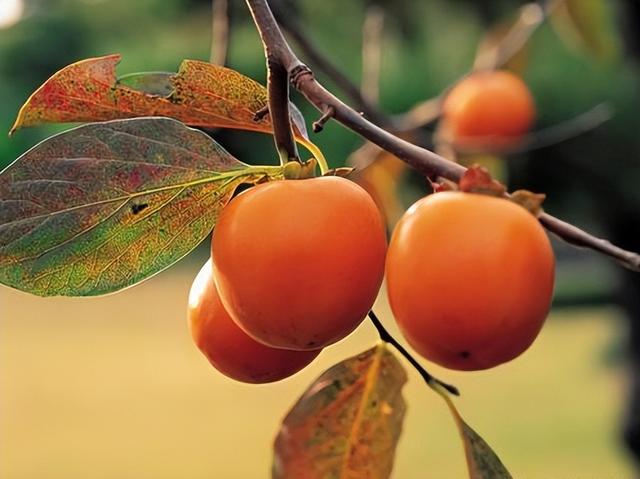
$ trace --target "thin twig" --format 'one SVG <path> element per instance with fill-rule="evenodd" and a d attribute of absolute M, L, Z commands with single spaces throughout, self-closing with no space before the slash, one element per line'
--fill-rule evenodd
<path fill-rule="evenodd" d="M 481 142 L 474 140 L 467 144 L 455 141 L 452 145 L 456 152 L 463 154 L 485 154 L 512 155 L 544 148 L 563 142 L 594 130 L 613 117 L 613 108 L 607 103 L 600 103 L 589 110 L 575 117 L 544 129 L 527 134 L 514 144 L 500 144 L 500 138 L 484 138 Z"/>
<path fill-rule="evenodd" d="M 498 68 L 507 63 L 519 52 L 529 40 L 533 34 L 544 21 L 546 17 L 546 11 L 539 3 L 529 3 L 520 8 L 520 13 L 517 19 L 509 30 L 496 45 L 489 49 L 478 54 L 475 60 L 473 68 L 474 71 L 487 70 L 492 70 Z"/>
<path fill-rule="evenodd" d="M 312 128 L 314 133 L 318 133 L 323 130 L 326 123 L 332 118 L 334 114 L 334 110 L 332 106 L 328 106 L 326 110 L 319 119 L 312 123 Z"/>
<path fill-rule="evenodd" d="M 369 121 L 341 101 L 316 81 L 310 69 L 299 60 L 291 50 L 273 17 L 266 0 L 247 0 L 255 21 L 260 31 L 267 50 L 289 71 L 291 80 L 297 89 L 306 97 L 309 102 L 323 113 L 331 105 L 334 109 L 334 118 L 348 128 L 396 156 L 427 176 L 432 177 L 440 176 L 458 182 L 466 170 L 463 166 L 452 162 L 428 150 L 419 147 L 401 139 Z M 633 271 L 640 271 L 640 255 L 624 250 L 591 235 L 570 224 L 546 214 L 540 218 L 541 223 L 550 231 L 569 242 L 589 248 L 614 258 Z"/>
<path fill-rule="evenodd" d="M 362 59 L 362 69 L 361 90 L 362 96 L 373 105 L 377 105 L 379 101 L 380 80 L 384 26 L 384 11 L 379 5 L 373 5 L 367 8 L 363 24 Z"/>
<path fill-rule="evenodd" d="M 369 118 L 378 123 L 384 123 L 385 117 L 377 108 L 364 98 L 356 84 L 353 82 L 338 68 L 316 47 L 302 30 L 291 11 L 285 8 L 280 0 L 271 0 L 272 10 L 278 21 L 282 27 L 296 43 L 304 53 L 309 62 L 327 75 L 351 100 L 357 109 Z"/>
<path fill-rule="evenodd" d="M 253 121 L 258 122 L 260 121 L 269 114 L 269 109 L 268 105 L 266 105 L 255 112 L 253 117 Z"/>
<path fill-rule="evenodd" d="M 229 23 L 228 0 L 212 0 L 212 29 L 210 55 L 210 63 L 217 65 L 224 66 L 227 60 L 229 38 Z"/>
<path fill-rule="evenodd" d="M 460 395 L 459 390 L 454 386 L 444 382 L 434 377 L 392 336 L 383 325 L 372 309 L 368 314 L 371 321 L 377 330 L 381 340 L 393 346 L 401 355 L 405 357 L 410 364 L 414 367 L 424 380 L 429 387 L 434 387 L 434 384 L 438 384 L 452 394 L 458 396 Z"/>

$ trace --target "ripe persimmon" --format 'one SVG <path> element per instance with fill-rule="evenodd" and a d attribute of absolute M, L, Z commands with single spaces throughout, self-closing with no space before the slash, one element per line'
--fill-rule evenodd
<path fill-rule="evenodd" d="M 450 135 L 454 143 L 472 146 L 491 146 L 497 144 L 508 144 L 518 139 L 531 128 L 535 115 L 535 107 L 533 98 L 528 87 L 520 77 L 508 71 L 475 72 L 457 83 L 446 96 L 443 106 L 444 131 Z"/>
<path fill-rule="evenodd" d="M 222 305 L 214 282 L 212 262 L 209 260 L 201 269 L 194 281 L 189 295 L 188 318 L 192 337 L 197 346 L 217 370 L 230 378 L 247 383 L 265 383 L 277 381 L 292 375 L 307 366 L 321 351 L 292 351 L 268 347 L 252 339 L 236 325 Z"/>
<path fill-rule="evenodd" d="M 535 217 L 522 207 L 506 199 L 464 192 L 442 192 L 425 197 L 414 204 L 397 224 L 390 242 L 386 265 L 388 296 L 392 310 L 402 332 L 412 346 L 425 358 L 452 369 L 467 370 L 487 369 L 515 358 L 530 346 L 538 334 L 549 311 L 554 285 L 554 255 L 547 235 Z"/>
<path fill-rule="evenodd" d="M 256 340 L 273 347 L 298 350 L 318 349 L 338 341 L 354 330 L 364 318 L 375 301 L 383 277 L 386 248 L 386 237 L 380 214 L 372 198 L 358 185 L 342 177 L 328 176 L 309 179 L 276 181 L 258 185 L 238 195 L 223 209 L 215 228 L 212 243 L 212 255 L 215 265 L 215 276 L 223 304 L 240 327 Z"/>

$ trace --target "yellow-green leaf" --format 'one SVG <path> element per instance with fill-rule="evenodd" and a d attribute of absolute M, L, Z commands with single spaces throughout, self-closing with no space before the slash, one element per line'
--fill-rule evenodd
<path fill-rule="evenodd" d="M 210 233 L 221 210 L 239 184 L 256 182 L 268 177 L 282 177 L 282 167 L 252 167 L 235 159 L 205 134 L 169 118 L 143 118 L 84 125 L 47 139 L 27 152 L 0 173 L 0 283 L 37 295 L 89 296 L 110 293 L 135 284 L 166 268 L 187 254 Z"/>
<path fill-rule="evenodd" d="M 388 351 L 385 345 L 381 344 L 363 353 L 341 362 L 325 372 L 311 385 L 285 418 L 275 443 L 275 456 L 272 477 L 278 479 L 385 479 L 390 476 L 396 447 L 401 431 L 405 410 L 405 403 L 400 391 L 407 379 L 405 371 L 393 354 Z"/>

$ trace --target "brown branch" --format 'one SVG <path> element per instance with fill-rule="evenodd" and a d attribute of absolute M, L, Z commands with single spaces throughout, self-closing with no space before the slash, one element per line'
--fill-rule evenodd
<path fill-rule="evenodd" d="M 252 13 L 264 46 L 268 72 L 268 109 L 272 121 L 274 133 L 274 139 L 279 156 L 281 164 L 291 161 L 299 161 L 298 151 L 293 135 L 289 105 L 289 75 L 292 67 L 293 59 L 297 60 L 283 38 L 282 43 L 274 43 L 270 40 L 279 35 L 282 39 L 280 31 L 266 1 L 246 0 Z M 301 62 L 297 61 L 296 66 L 302 66 Z M 287 62 L 282 61 L 286 58 Z"/>
<path fill-rule="evenodd" d="M 317 121 L 313 122 L 312 128 L 315 133 L 319 133 L 324 129 L 324 125 L 334 116 L 334 110 L 332 106 L 328 106 L 326 110 Z"/>
<path fill-rule="evenodd" d="M 318 109 L 324 113 L 331 106 L 334 111 L 334 118 L 348 128 L 401 159 L 419 171 L 430 177 L 440 176 L 457 182 L 466 170 L 463 166 L 454 163 L 428 150 L 419 147 L 397 137 L 369 121 L 341 101 L 316 81 L 310 69 L 299 60 L 291 50 L 274 19 L 266 0 L 247 0 L 255 21 L 261 34 L 267 53 L 277 59 L 282 66 L 288 70 L 291 80 L 297 89 Z M 550 231 L 571 244 L 587 247 L 616 259 L 627 268 L 636 271 L 640 271 L 640 255 L 624 250 L 591 235 L 574 226 L 544 213 L 540 220 L 542 225 Z"/>
<path fill-rule="evenodd" d="M 212 28 L 210 54 L 210 63 L 223 66 L 226 64 L 228 51 L 229 35 L 229 25 L 228 0 L 213 0 L 212 7 Z"/>
<path fill-rule="evenodd" d="M 566 242 L 575 246 L 587 248 L 597 251 L 616 260 L 625 267 L 633 271 L 640 272 L 640 256 L 636 253 L 625 250 L 612 244 L 607 240 L 596 237 L 571 224 L 550 215 L 543 213 L 539 218 L 540 223 L 549 231 L 553 233 Z"/>
<path fill-rule="evenodd" d="M 285 8 L 280 0 L 271 0 L 270 2 L 275 16 L 282 27 L 296 43 L 304 53 L 310 63 L 326 74 L 352 101 L 356 109 L 377 123 L 385 124 L 385 116 L 361 94 L 360 89 L 313 44 L 304 33 L 291 12 Z"/>

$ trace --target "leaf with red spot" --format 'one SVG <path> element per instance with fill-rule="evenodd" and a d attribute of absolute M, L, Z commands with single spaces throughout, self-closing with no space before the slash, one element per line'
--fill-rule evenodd
<path fill-rule="evenodd" d="M 165 269 L 184 256 L 209 235 L 221 210 L 240 183 L 255 183 L 265 178 L 283 178 L 283 167 L 249 166 L 234 158 L 205 134 L 169 118 L 141 118 L 84 125 L 47 139 L 27 152 L 0 173 L 0 283 L 37 295 L 91 296 L 109 293 L 131 286 Z"/>
<path fill-rule="evenodd" d="M 205 62 L 193 60 L 184 60 L 176 74 L 157 72 L 131 74 L 118 79 L 116 75 L 116 68 L 121 56 L 116 54 L 76 62 L 58 71 L 33 93 L 21 109 L 11 132 L 20 128 L 46 123 L 102 121 L 143 116 L 164 116 L 177 119 L 188 125 L 211 128 L 229 128 L 269 133 L 273 131 L 269 114 L 256 120 L 255 115 L 267 106 L 267 92 L 265 87 L 234 70 Z M 303 117 L 292 104 L 292 117 L 297 140 L 308 139 Z"/>
<path fill-rule="evenodd" d="M 332 478 L 355 479 L 359 478 L 384 479 L 390 477 L 396 447 L 401 431 L 405 410 L 405 403 L 401 393 L 402 388 L 407 379 L 405 370 L 383 343 L 369 350 L 335 365 L 320 376 L 306 391 L 285 418 L 275 443 L 275 456 L 272 478 L 277 479 L 317 479 Z"/>

